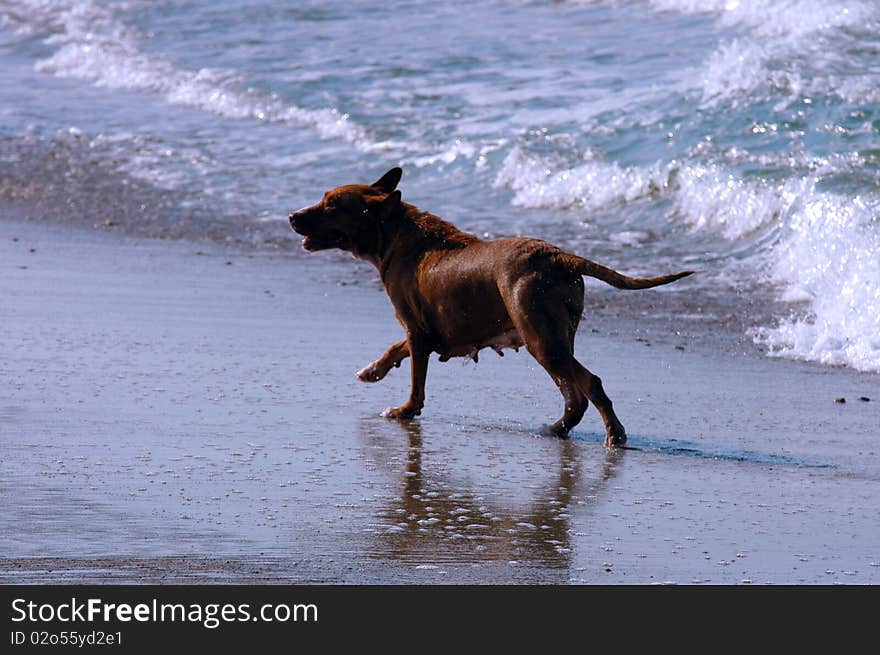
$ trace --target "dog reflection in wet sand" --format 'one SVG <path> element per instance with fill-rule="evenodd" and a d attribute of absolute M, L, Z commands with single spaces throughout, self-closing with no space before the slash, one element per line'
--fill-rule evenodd
<path fill-rule="evenodd" d="M 303 236 L 303 246 L 308 252 L 334 248 L 345 250 L 375 265 L 407 337 L 391 346 L 380 358 L 356 374 L 361 381 L 377 382 L 407 357 L 411 357 L 411 389 L 409 399 L 401 406 L 387 409 L 383 416 L 407 420 L 419 415 L 424 405 L 426 376 L 430 353 L 439 353 L 441 361 L 464 356 L 476 359 L 480 350 L 488 347 L 502 355 L 502 349 L 524 347 L 548 372 L 565 399 L 564 415 L 547 429 L 562 437 L 581 421 L 590 400 L 595 404 L 605 424 L 605 446 L 623 445 L 627 436 L 599 379 L 574 358 L 574 340 L 584 306 L 584 275 L 594 277 L 620 289 L 642 289 L 663 285 L 692 274 L 688 271 L 652 278 L 632 278 L 534 238 L 513 238 L 485 241 L 403 201 L 397 187 L 403 170 L 394 167 L 372 185 L 353 184 L 330 189 L 319 203 L 289 215 L 292 230 Z"/>
<path fill-rule="evenodd" d="M 540 562 L 551 567 L 570 568 L 572 545 L 572 513 L 585 502 L 595 502 L 615 474 L 624 451 L 609 448 L 595 478 L 581 481 L 581 463 L 577 443 L 568 439 L 561 444 L 556 473 L 547 484 L 540 485 L 544 489 L 525 511 L 503 506 L 451 481 L 444 481 L 441 472 L 424 463 L 423 432 L 419 421 L 402 424 L 408 439 L 408 451 L 400 498 L 394 500 L 382 517 L 387 524 L 381 535 L 381 553 L 403 560 L 421 559 L 435 561 L 458 556 L 465 560 Z M 370 436 L 373 445 L 378 445 L 387 434 L 364 421 L 362 433 Z M 386 470 L 394 467 L 383 461 L 380 468 Z"/>

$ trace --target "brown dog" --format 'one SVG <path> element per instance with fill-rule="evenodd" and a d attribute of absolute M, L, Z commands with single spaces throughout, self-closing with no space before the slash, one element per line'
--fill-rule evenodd
<path fill-rule="evenodd" d="M 534 238 L 514 238 L 485 241 L 405 202 L 396 188 L 403 170 L 394 167 L 372 185 L 346 185 L 327 191 L 320 203 L 289 215 L 292 230 L 304 236 L 303 246 L 308 252 L 339 247 L 376 266 L 407 338 L 392 345 L 380 358 L 356 374 L 363 382 L 377 382 L 409 355 L 412 359 L 412 385 L 409 400 L 400 407 L 386 409 L 383 416 L 408 420 L 419 414 L 424 404 L 426 375 L 430 353 L 439 352 L 441 362 L 461 355 L 475 358 L 482 348 L 525 347 L 547 371 L 565 398 L 565 414 L 548 429 L 562 437 L 581 421 L 590 400 L 597 406 L 606 427 L 606 446 L 621 445 L 627 440 L 625 430 L 616 415 L 599 379 L 574 359 L 574 339 L 583 309 L 583 275 L 594 277 L 620 289 L 642 289 L 667 284 L 688 275 L 691 271 L 645 279 L 629 277 Z"/>

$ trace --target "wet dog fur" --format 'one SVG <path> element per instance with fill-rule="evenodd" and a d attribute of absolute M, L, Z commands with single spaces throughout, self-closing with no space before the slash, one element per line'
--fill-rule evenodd
<path fill-rule="evenodd" d="M 604 421 L 606 446 L 620 446 L 626 442 L 626 431 L 616 415 L 599 377 L 590 372 L 574 356 L 574 341 L 583 310 L 584 286 L 582 275 L 592 276 L 620 289 L 644 289 L 672 282 L 693 273 L 688 271 L 651 278 L 631 278 L 541 240 L 523 237 L 485 241 L 403 201 L 397 186 L 402 176 L 401 168 L 393 168 L 371 185 L 354 184 L 337 187 L 326 192 L 320 202 L 289 215 L 291 228 L 303 237 L 302 247 L 311 252 L 337 247 L 375 265 L 407 337 L 390 346 L 383 355 L 356 374 L 363 382 L 377 382 L 409 356 L 411 360 L 411 392 L 405 404 L 385 410 L 384 416 L 405 421 L 419 415 L 424 405 L 427 368 L 431 353 L 438 353 L 442 362 L 454 357 L 477 357 L 481 349 L 525 348 L 547 371 L 565 399 L 564 414 L 547 430 L 563 438 L 581 419 L 592 401 Z"/>

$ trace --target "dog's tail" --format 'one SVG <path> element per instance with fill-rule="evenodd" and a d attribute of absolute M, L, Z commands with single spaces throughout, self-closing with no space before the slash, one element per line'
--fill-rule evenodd
<path fill-rule="evenodd" d="M 614 270 L 579 256 L 562 252 L 560 257 L 564 265 L 573 272 L 599 279 L 616 288 L 630 290 L 650 288 L 670 283 L 690 275 L 695 271 L 684 271 L 672 274 L 649 278 L 634 278 L 626 276 Z"/>

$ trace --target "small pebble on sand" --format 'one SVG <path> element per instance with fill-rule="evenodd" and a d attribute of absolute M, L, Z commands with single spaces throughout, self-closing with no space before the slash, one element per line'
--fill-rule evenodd
<path fill-rule="evenodd" d="M 835 399 L 835 403 L 842 404 L 846 402 L 846 399 L 843 397 L 839 397 Z"/>
<path fill-rule="evenodd" d="M 866 396 L 860 396 L 858 399 L 859 401 L 868 402 L 870 401 L 870 398 Z"/>

